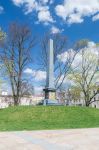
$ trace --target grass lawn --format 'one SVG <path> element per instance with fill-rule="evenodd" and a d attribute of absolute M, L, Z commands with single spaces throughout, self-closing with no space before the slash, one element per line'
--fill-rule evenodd
<path fill-rule="evenodd" d="M 4 109 L 0 109 L 0 131 L 6 131 L 25 130 L 34 130 L 53 129 L 57 129 L 76 128 L 84 128 L 95 127 L 99 127 L 99 109 L 91 108 L 79 107 L 75 107 L 57 106 L 45 106 L 47 107 L 42 106 L 38 106 L 34 107 L 30 106 L 21 106 L 19 107 L 12 107 Z"/>

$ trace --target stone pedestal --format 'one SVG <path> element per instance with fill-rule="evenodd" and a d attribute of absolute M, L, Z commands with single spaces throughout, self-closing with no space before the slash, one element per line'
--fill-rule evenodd
<path fill-rule="evenodd" d="M 46 105 L 58 105 L 58 101 L 56 99 L 56 90 L 54 89 L 46 88 L 43 90 L 45 93 L 45 98 L 43 104 Z"/>
<path fill-rule="evenodd" d="M 43 91 L 45 92 L 45 99 L 49 99 L 54 100 L 56 99 L 56 90 L 54 89 L 45 88 Z"/>

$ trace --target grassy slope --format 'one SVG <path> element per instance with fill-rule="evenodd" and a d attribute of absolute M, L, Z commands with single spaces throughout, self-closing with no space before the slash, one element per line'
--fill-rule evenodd
<path fill-rule="evenodd" d="M 12 107 L 5 109 L 0 110 L 0 131 L 2 131 L 9 130 L 7 131 L 16 130 L 31 130 L 54 129 L 58 129 L 75 128 L 80 128 L 95 127 L 99 127 L 99 109 L 90 108 L 76 107 L 75 107 L 55 106 L 46 106 L 48 107 L 40 106 L 35 107 L 29 106 L 23 106 L 21 107 Z"/>

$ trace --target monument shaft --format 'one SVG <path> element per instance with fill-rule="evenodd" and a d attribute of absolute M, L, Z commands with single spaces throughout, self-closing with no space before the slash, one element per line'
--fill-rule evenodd
<path fill-rule="evenodd" d="M 54 85 L 54 64 L 53 66 L 54 62 L 54 59 L 53 54 L 54 56 L 53 51 L 53 40 L 51 39 L 49 40 L 48 51 L 48 56 L 47 69 L 47 76 L 46 81 L 47 79 L 46 84 L 46 88 L 51 88 L 51 89 L 55 88 Z"/>
<path fill-rule="evenodd" d="M 44 90 L 45 92 L 45 99 L 48 99 L 55 100 L 56 98 L 55 94 L 56 96 L 55 92 L 56 93 L 55 91 L 54 78 L 54 52 L 53 45 L 53 41 L 54 40 L 50 39 L 48 45 L 48 57 L 47 68 L 47 72 L 46 85 Z"/>

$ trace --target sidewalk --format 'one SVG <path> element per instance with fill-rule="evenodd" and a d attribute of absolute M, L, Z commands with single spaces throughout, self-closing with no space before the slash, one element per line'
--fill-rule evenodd
<path fill-rule="evenodd" d="M 99 128 L 90 129 L 92 128 L 88 129 L 75 129 L 57 130 L 37 131 L 31 131 L 13 132 L 0 132 L 0 150 L 99 150 Z"/>

